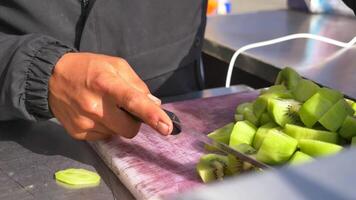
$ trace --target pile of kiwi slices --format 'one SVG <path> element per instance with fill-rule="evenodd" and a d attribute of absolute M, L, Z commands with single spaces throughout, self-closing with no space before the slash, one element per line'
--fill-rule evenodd
<path fill-rule="evenodd" d="M 325 87 L 321 87 L 312 81 L 304 79 L 291 68 L 285 67 L 278 75 L 275 84 L 267 89 L 261 90 L 260 95 L 253 102 L 246 102 L 238 105 L 235 112 L 234 121 L 216 130 L 208 135 L 211 139 L 227 144 L 233 148 L 250 155 L 259 161 L 269 165 L 278 166 L 286 164 L 299 164 L 311 161 L 315 158 L 334 154 L 343 150 L 344 146 L 351 144 L 356 144 L 356 102 L 346 98 L 338 91 Z M 202 156 L 196 168 L 203 182 L 210 182 L 216 180 L 221 180 L 225 177 L 239 174 L 246 171 L 257 170 L 252 166 L 231 155 L 221 155 L 211 146 L 206 146 L 206 150 L 211 152 Z"/>

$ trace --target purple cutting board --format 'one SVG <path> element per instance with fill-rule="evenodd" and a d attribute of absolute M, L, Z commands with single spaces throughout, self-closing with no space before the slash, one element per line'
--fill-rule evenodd
<path fill-rule="evenodd" d="M 176 136 L 163 137 L 153 131 L 150 127 L 143 125 L 135 138 L 131 139 L 116 137 L 106 141 L 102 141 L 91 143 L 94 148 L 107 164 L 137 199 L 158 199 L 186 191 L 202 185 L 202 184 L 194 168 L 204 151 L 203 145 L 190 133 L 194 132 L 206 134 L 232 121 L 236 106 L 241 103 L 255 99 L 258 94 L 255 90 L 254 92 L 246 92 L 223 96 L 185 101 L 166 104 L 163 107 L 173 112 L 180 118 L 182 125 L 182 133 Z"/>

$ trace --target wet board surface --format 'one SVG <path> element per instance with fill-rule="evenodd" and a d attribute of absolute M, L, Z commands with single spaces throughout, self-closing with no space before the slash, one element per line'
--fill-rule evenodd
<path fill-rule="evenodd" d="M 194 169 L 201 155 L 205 153 L 203 144 L 190 133 L 194 132 L 206 134 L 232 121 L 236 107 L 239 103 L 250 101 L 256 98 L 258 94 L 257 91 L 232 94 L 230 95 L 208 98 L 177 102 L 163 105 L 163 107 L 173 112 L 180 118 L 182 125 L 182 131 L 179 135 L 164 137 L 156 133 L 149 127 L 145 125 L 142 126 L 137 136 L 132 139 L 128 139 L 116 137 L 106 141 L 95 142 L 91 143 L 93 147 L 106 163 L 137 199 L 159 199 L 183 192 L 203 185 Z"/>

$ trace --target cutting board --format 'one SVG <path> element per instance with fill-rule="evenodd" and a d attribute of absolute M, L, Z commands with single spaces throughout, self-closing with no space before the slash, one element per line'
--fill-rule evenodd
<path fill-rule="evenodd" d="M 241 103 L 255 99 L 259 92 L 253 92 L 246 92 L 223 96 L 170 103 L 162 106 L 173 112 L 180 118 L 182 125 L 182 133 L 178 135 L 165 137 L 158 134 L 151 128 L 145 125 L 142 126 L 137 136 L 132 139 L 127 139 L 119 137 L 115 137 L 109 140 L 90 143 L 93 147 L 106 163 L 137 199 L 160 199 L 201 186 L 202 184 L 195 170 L 195 167 L 201 155 L 205 153 L 203 144 L 190 133 L 194 132 L 207 134 L 212 131 L 232 121 L 236 106 Z"/>

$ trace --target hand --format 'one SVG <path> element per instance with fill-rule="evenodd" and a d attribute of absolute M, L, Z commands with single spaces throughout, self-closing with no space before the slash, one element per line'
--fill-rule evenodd
<path fill-rule="evenodd" d="M 132 138 L 138 133 L 140 126 L 140 122 L 126 112 L 121 109 L 123 109 L 131 113 L 141 119 L 147 124 L 163 135 L 167 135 L 171 133 L 173 126 L 171 121 L 164 111 L 160 107 L 160 100 L 151 95 L 149 89 L 133 70 L 127 62 L 120 58 L 96 54 L 86 53 L 67 53 L 57 62 L 52 75 L 49 81 L 49 105 L 54 115 L 62 124 L 72 137 L 83 140 L 94 140 L 107 138 L 114 135 L 119 135 L 128 138 Z"/>

